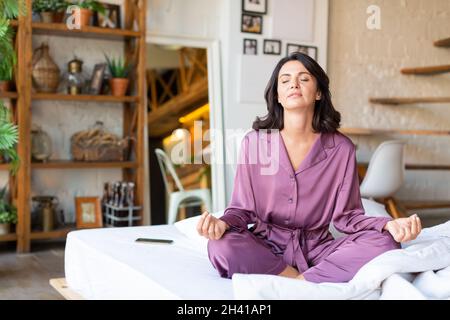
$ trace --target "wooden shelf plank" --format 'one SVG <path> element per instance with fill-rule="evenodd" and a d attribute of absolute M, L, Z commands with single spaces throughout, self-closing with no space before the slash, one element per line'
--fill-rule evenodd
<path fill-rule="evenodd" d="M 140 97 L 132 96 L 128 96 L 118 97 L 110 95 L 85 95 L 83 94 L 77 95 L 61 94 L 53 93 L 37 93 L 32 95 L 32 100 L 51 100 L 74 101 L 78 101 L 101 102 L 116 102 L 120 103 L 133 102 L 138 102 Z"/>
<path fill-rule="evenodd" d="M 13 241 L 17 240 L 17 234 L 15 233 L 8 233 L 10 234 L 0 235 L 0 242 L 5 241 Z"/>
<path fill-rule="evenodd" d="M 0 98 L 2 98 L 17 99 L 18 97 L 18 93 L 16 92 L 12 92 L 8 91 L 6 92 L 0 92 Z"/>
<path fill-rule="evenodd" d="M 141 37 L 142 33 L 141 32 L 123 29 L 118 29 L 97 27 L 91 26 L 85 26 L 80 29 L 74 29 L 70 30 L 65 23 L 51 23 L 33 22 L 32 25 L 33 34 L 57 35 L 60 36 L 77 37 L 96 38 L 112 40 L 123 40 L 127 38 L 137 38 Z"/>
<path fill-rule="evenodd" d="M 450 65 L 443 65 L 439 66 L 420 67 L 412 68 L 405 68 L 401 69 L 401 73 L 403 74 L 426 75 L 430 75 L 443 73 L 450 72 Z"/>
<path fill-rule="evenodd" d="M 444 200 L 440 201 L 434 200 L 402 200 L 401 202 L 404 207 L 409 210 L 418 209 L 429 209 L 446 208 L 450 208 L 450 201 L 446 201 Z"/>
<path fill-rule="evenodd" d="M 360 128 L 352 128 L 348 127 L 346 128 L 342 128 L 338 130 L 344 134 L 353 135 L 365 135 L 369 136 L 374 135 L 390 134 L 411 135 L 418 135 L 441 136 L 450 136 L 450 131 L 442 130 L 412 130 L 390 129 L 382 129 Z"/>
<path fill-rule="evenodd" d="M 439 47 L 450 47 L 450 38 L 445 38 L 447 39 L 441 39 L 434 42 L 434 46 Z"/>
<path fill-rule="evenodd" d="M 369 98 L 369 103 L 388 105 L 401 105 L 406 104 L 427 103 L 450 103 L 450 97 L 422 97 L 410 98 L 390 97 L 388 98 Z"/>
<path fill-rule="evenodd" d="M 131 161 L 115 162 L 89 162 L 65 160 L 54 160 L 46 162 L 35 162 L 30 165 L 34 169 L 88 169 L 111 168 L 133 168 L 137 167 L 137 163 Z"/>
<path fill-rule="evenodd" d="M 441 171 L 450 170 L 450 165 L 432 164 L 405 164 L 405 169 L 408 170 L 434 170 Z M 366 162 L 358 162 L 358 166 L 366 168 L 368 167 L 368 163 Z"/>
<path fill-rule="evenodd" d="M 9 164 L 1 163 L 0 166 L 0 170 L 9 170 L 10 166 Z"/>
<path fill-rule="evenodd" d="M 43 232 L 45 231 L 32 231 L 30 235 L 30 239 L 34 240 L 39 239 L 48 239 L 61 238 L 65 238 L 69 232 L 76 230 L 75 228 L 66 228 L 62 229 L 59 229 L 51 231 Z"/>

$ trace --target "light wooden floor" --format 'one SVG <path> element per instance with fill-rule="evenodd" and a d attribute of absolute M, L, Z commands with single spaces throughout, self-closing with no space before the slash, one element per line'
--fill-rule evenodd
<path fill-rule="evenodd" d="M 32 252 L 28 254 L 16 254 L 15 249 L 15 243 L 0 243 L 0 300 L 10 299 L 19 300 L 27 299 L 28 300 L 59 300 L 63 299 L 61 295 L 54 290 L 49 284 L 49 279 L 64 277 L 64 248 L 65 242 L 60 241 L 44 242 L 32 243 Z"/>

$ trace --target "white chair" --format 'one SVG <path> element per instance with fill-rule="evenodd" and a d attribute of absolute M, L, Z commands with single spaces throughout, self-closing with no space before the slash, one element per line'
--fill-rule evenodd
<path fill-rule="evenodd" d="M 164 151 L 156 147 L 155 151 L 163 178 L 164 184 L 169 196 L 168 224 L 172 224 L 176 222 L 179 208 L 197 206 L 204 202 L 207 211 L 211 211 L 211 197 L 209 189 L 201 189 L 185 190 L 182 185 L 170 159 Z M 172 191 L 167 180 L 167 174 L 171 175 L 179 191 Z"/>
<path fill-rule="evenodd" d="M 404 150 L 405 142 L 400 140 L 392 140 L 381 143 L 375 151 L 370 160 L 366 174 L 360 186 L 360 192 L 362 197 L 371 199 L 378 198 L 383 198 L 390 214 L 395 218 L 405 216 L 397 208 L 398 205 L 393 196 L 399 189 L 403 183 L 404 179 L 405 165 Z"/>

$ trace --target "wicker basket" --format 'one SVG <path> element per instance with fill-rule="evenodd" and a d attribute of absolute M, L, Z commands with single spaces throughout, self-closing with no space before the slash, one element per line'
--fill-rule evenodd
<path fill-rule="evenodd" d="M 129 143 L 129 138 L 120 139 L 116 135 L 102 131 L 102 129 L 97 128 L 78 132 L 71 137 L 71 151 L 73 159 L 77 161 L 124 161 L 125 155 L 125 151 L 128 147 Z"/>
<path fill-rule="evenodd" d="M 34 51 L 32 64 L 33 66 L 32 73 L 32 77 L 33 85 L 38 92 L 51 93 L 56 92 L 59 84 L 60 75 L 60 71 L 57 65 L 50 56 L 48 44 L 44 43 Z"/>

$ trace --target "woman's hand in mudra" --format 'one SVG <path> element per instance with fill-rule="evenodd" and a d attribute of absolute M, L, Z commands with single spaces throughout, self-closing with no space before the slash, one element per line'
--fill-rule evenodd
<path fill-rule="evenodd" d="M 219 240 L 223 235 L 229 228 L 228 224 L 221 220 L 215 217 L 207 211 L 202 214 L 197 226 L 197 230 L 200 235 L 205 237 L 210 240 Z"/>
<path fill-rule="evenodd" d="M 400 243 L 405 242 L 416 239 L 422 229 L 420 218 L 415 214 L 407 218 L 398 218 L 390 221 L 385 225 L 383 229 L 389 231 L 392 236 L 393 236 L 394 240 Z"/>

